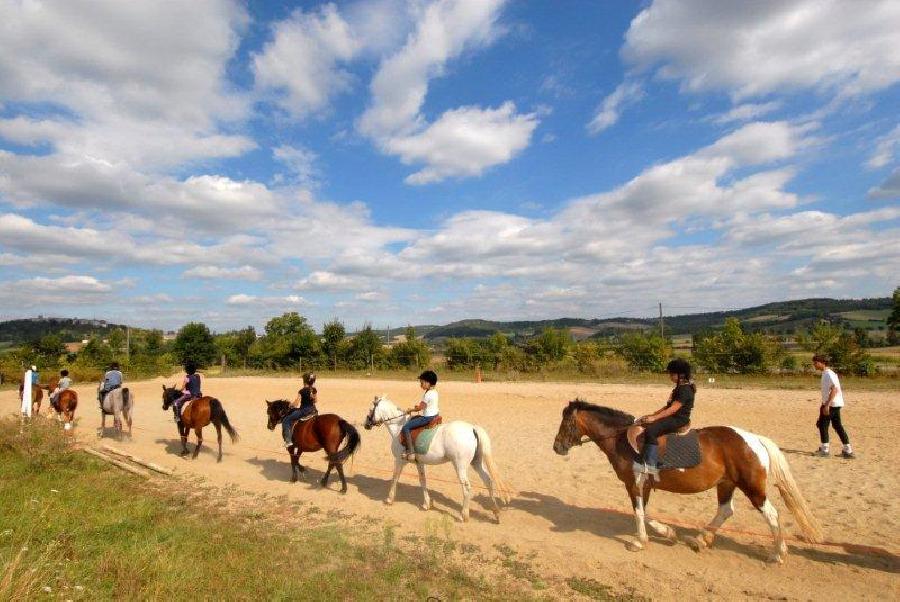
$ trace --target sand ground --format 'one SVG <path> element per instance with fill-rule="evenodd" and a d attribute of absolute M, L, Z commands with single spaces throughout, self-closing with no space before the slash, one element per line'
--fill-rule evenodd
<path fill-rule="evenodd" d="M 765 562 L 771 543 L 765 523 L 742 494 L 736 493 L 735 514 L 713 549 L 698 555 L 682 542 L 671 545 L 655 538 L 642 553 L 626 550 L 634 529 L 626 493 L 594 444 L 575 449 L 565 458 L 551 450 L 564 404 L 575 396 L 640 415 L 661 406 L 668 387 L 590 384 L 446 382 L 440 385 L 442 414 L 448 419 L 462 419 L 484 426 L 491 435 L 499 470 L 518 494 L 498 525 L 492 522 L 485 493 L 479 489 L 469 524 L 451 522 L 450 536 L 491 551 L 504 544 L 531 561 L 543 575 L 587 577 L 657 599 L 689 598 L 858 599 L 896 599 L 900 590 L 900 520 L 896 436 L 900 425 L 898 392 L 847 392 L 844 419 L 859 459 L 854 461 L 814 458 L 809 452 L 816 448 L 817 391 L 699 389 L 694 415 L 694 426 L 721 424 L 738 426 L 774 439 L 787 453 L 796 478 L 833 545 L 811 546 L 793 539 L 787 564 L 776 566 Z M 280 435 L 267 430 L 263 400 L 293 396 L 299 385 L 288 378 L 206 378 L 203 392 L 220 398 L 243 440 L 234 446 L 226 440 L 224 461 L 218 465 L 209 445 L 195 462 L 177 457 L 180 445 L 170 412 L 161 411 L 160 380 L 129 383 L 136 397 L 134 438 L 113 444 L 143 458 L 170 467 L 189 479 L 204 477 L 209 483 L 304 501 L 356 515 L 373 517 L 421 534 L 456 519 L 462 495 L 449 464 L 429 469 L 429 486 L 435 506 L 429 513 L 419 510 L 421 495 L 414 468 L 406 468 L 394 506 L 384 505 L 392 463 L 386 430 L 363 431 L 361 426 L 374 394 L 385 393 L 404 404 L 415 401 L 420 393 L 415 382 L 324 379 L 319 384 L 321 411 L 335 412 L 360 426 L 364 442 L 349 472 L 350 492 L 346 495 L 313 486 L 325 464 L 320 453 L 303 459 L 312 470 L 307 483 L 290 484 L 287 456 L 280 448 Z M 677 519 L 679 536 L 691 534 L 715 514 L 715 491 L 689 496 L 655 492 L 648 508 L 649 516 Z M 96 444 L 99 419 L 92 386 L 78 386 L 82 401 L 75 434 L 81 443 Z M 14 412 L 18 406 L 15 391 L 0 392 L 0 414 Z M 799 535 L 776 491 L 771 493 L 791 537 Z M 214 429 L 207 429 L 205 444 L 215 444 Z"/>

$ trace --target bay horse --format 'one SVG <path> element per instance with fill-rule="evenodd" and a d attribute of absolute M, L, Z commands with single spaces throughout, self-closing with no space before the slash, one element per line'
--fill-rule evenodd
<path fill-rule="evenodd" d="M 775 443 L 769 439 L 735 427 L 715 426 L 696 429 L 702 457 L 701 463 L 693 468 L 662 470 L 658 481 L 652 481 L 644 474 L 635 475 L 633 464 L 637 456 L 626 438 L 626 429 L 635 422 L 634 416 L 613 408 L 599 406 L 575 399 L 563 410 L 561 423 L 552 448 L 557 454 L 566 455 L 572 447 L 592 440 L 605 453 L 618 478 L 625 486 L 635 512 L 637 539 L 630 547 L 635 551 L 642 549 L 648 538 L 645 527 L 645 508 L 652 489 L 684 494 L 697 493 L 716 487 L 719 508 L 700 536 L 688 541 L 696 552 L 713 545 L 716 532 L 733 513 L 733 492 L 739 488 L 767 521 L 774 539 L 774 550 L 769 560 L 780 563 L 784 561 L 788 551 L 777 510 L 767 497 L 767 486 L 770 482 L 778 489 L 787 507 L 794 516 L 805 539 L 812 543 L 821 543 L 823 539 L 821 528 L 813 515 L 793 477 L 786 458 Z M 675 529 L 649 518 L 646 523 L 659 535 L 671 540 L 675 539 Z M 665 438 L 660 438 L 661 456 L 664 449 Z"/>
<path fill-rule="evenodd" d="M 462 421 L 454 421 L 435 427 L 436 431 L 426 454 L 417 454 L 416 466 L 424 497 L 422 509 L 428 511 L 432 506 L 426 483 L 425 466 L 452 462 L 462 488 L 463 499 L 460 518 L 465 522 L 469 520 L 469 504 L 472 497 L 472 490 L 468 475 L 468 466 L 472 466 L 488 488 L 496 521 L 500 522 L 500 508 L 497 497 L 503 503 L 508 505 L 510 501 L 510 491 L 501 479 L 493 458 L 491 440 L 486 430 L 479 426 Z M 386 425 L 391 438 L 391 448 L 395 462 L 393 477 L 385 503 L 389 505 L 393 503 L 399 478 L 406 463 L 406 450 L 399 440 L 401 429 L 409 419 L 408 413 L 401 410 L 383 394 L 375 397 L 370 411 L 363 426 L 368 430 L 376 426 Z"/>
<path fill-rule="evenodd" d="M 177 417 L 177 425 L 182 445 L 181 456 L 186 456 L 189 452 L 187 446 L 187 441 L 190 430 L 193 429 L 197 437 L 197 443 L 191 459 L 196 459 L 202 445 L 202 428 L 212 423 L 217 431 L 218 451 L 217 463 L 222 461 L 222 428 L 224 427 L 228 433 L 233 444 L 240 440 L 237 431 L 231 426 L 226 413 L 220 401 L 215 398 L 205 396 L 185 402 L 181 416 Z M 162 391 L 163 411 L 167 411 L 182 394 L 178 388 L 162 386 Z"/>
<path fill-rule="evenodd" d="M 31 387 L 32 407 L 32 414 L 35 415 L 39 414 L 43 397 L 43 386 L 36 384 Z M 22 400 L 24 392 L 24 383 L 19 383 L 19 399 Z"/>
<path fill-rule="evenodd" d="M 324 449 L 328 459 L 328 467 L 320 482 L 322 487 L 327 487 L 331 470 L 335 468 L 342 484 L 341 493 L 346 493 L 348 488 L 342 466 L 359 448 L 361 440 L 359 433 L 354 426 L 335 414 L 318 415 L 295 424 L 292 431 L 293 445 L 288 448 L 292 471 L 291 482 L 296 482 L 305 469 L 298 461 L 302 452 L 315 452 Z M 266 401 L 268 421 L 267 426 L 270 431 L 275 429 L 293 408 L 288 400 Z M 343 449 L 339 449 L 340 443 L 346 438 L 347 442 Z"/>

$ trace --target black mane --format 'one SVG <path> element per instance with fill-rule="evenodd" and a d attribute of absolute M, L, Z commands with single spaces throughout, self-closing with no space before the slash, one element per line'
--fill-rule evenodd
<path fill-rule="evenodd" d="M 576 399 L 571 401 L 564 411 L 564 415 L 569 416 L 574 410 L 587 411 L 594 413 L 601 421 L 610 426 L 619 427 L 629 426 L 634 423 L 635 417 L 623 411 L 617 409 L 596 405 L 580 399 Z"/>

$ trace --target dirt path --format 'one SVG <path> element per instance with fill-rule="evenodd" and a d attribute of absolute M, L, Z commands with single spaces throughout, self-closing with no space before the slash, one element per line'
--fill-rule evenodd
<path fill-rule="evenodd" d="M 130 383 L 137 400 L 134 438 L 115 445 L 192 478 L 203 475 L 210 483 L 315 503 L 319 506 L 377 518 L 420 534 L 435 529 L 494 554 L 499 546 L 511 546 L 519 558 L 530 558 L 539 571 L 558 576 L 578 575 L 657 598 L 692 597 L 766 597 L 810 600 L 896 598 L 899 583 L 900 511 L 894 434 L 900 427 L 897 392 L 847 392 L 846 420 L 859 460 L 817 459 L 807 453 L 816 447 L 816 391 L 736 390 L 699 390 L 694 425 L 731 424 L 774 438 L 787 452 L 797 480 L 831 541 L 850 545 L 808 546 L 794 540 L 787 564 L 775 567 L 764 562 L 770 545 L 765 523 L 742 495 L 736 495 L 735 515 L 712 551 L 696 555 L 683 542 L 672 546 L 655 539 L 643 553 L 628 552 L 625 545 L 634 533 L 626 493 L 595 446 L 586 444 L 563 459 L 551 450 L 564 402 L 576 396 L 641 415 L 659 407 L 668 392 L 665 386 L 529 383 L 441 383 L 441 411 L 447 419 L 463 419 L 483 425 L 492 436 L 497 460 L 504 477 L 519 494 L 498 525 L 492 524 L 485 495 L 477 496 L 470 524 L 454 523 L 462 496 L 449 465 L 429 469 L 429 485 L 436 508 L 427 514 L 418 509 L 421 496 L 414 468 L 406 469 L 393 507 L 383 506 L 392 464 L 386 430 L 363 431 L 363 444 L 349 472 L 350 492 L 344 496 L 312 486 L 325 466 L 320 454 L 303 461 L 312 468 L 309 482 L 291 485 L 287 456 L 280 448 L 280 435 L 266 430 L 263 400 L 295 395 L 298 384 L 284 378 L 205 379 L 203 392 L 220 398 L 243 440 L 235 446 L 226 441 L 224 461 L 218 465 L 209 445 L 195 462 L 177 457 L 180 446 L 171 413 L 161 411 L 160 380 Z M 413 402 L 419 393 L 415 382 L 325 379 L 319 382 L 321 410 L 334 412 L 361 426 L 373 395 L 386 392 L 396 401 Z M 715 512 L 715 492 L 689 496 L 656 492 L 649 506 L 649 516 L 676 518 L 682 525 L 701 525 Z M 81 442 L 94 442 L 99 421 L 92 387 L 77 387 L 82 400 L 76 434 Z M 18 409 L 15 391 L 0 392 L 0 412 L 7 414 Z M 772 494 L 792 538 L 798 534 L 778 495 Z M 207 429 L 205 444 L 215 444 L 215 429 Z M 678 527 L 680 536 L 694 531 L 689 527 Z"/>

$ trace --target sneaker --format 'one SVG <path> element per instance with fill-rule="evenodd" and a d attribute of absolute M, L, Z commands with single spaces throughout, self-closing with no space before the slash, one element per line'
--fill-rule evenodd
<path fill-rule="evenodd" d="M 830 453 L 827 451 L 823 450 L 820 448 L 813 452 L 814 457 L 815 456 L 820 457 L 830 457 Z"/>
<path fill-rule="evenodd" d="M 841 456 L 844 459 L 856 459 L 856 458 L 853 452 L 842 451 Z"/>
<path fill-rule="evenodd" d="M 416 453 L 412 452 L 406 452 L 405 457 L 406 461 L 411 462 L 416 462 L 417 458 Z"/>

